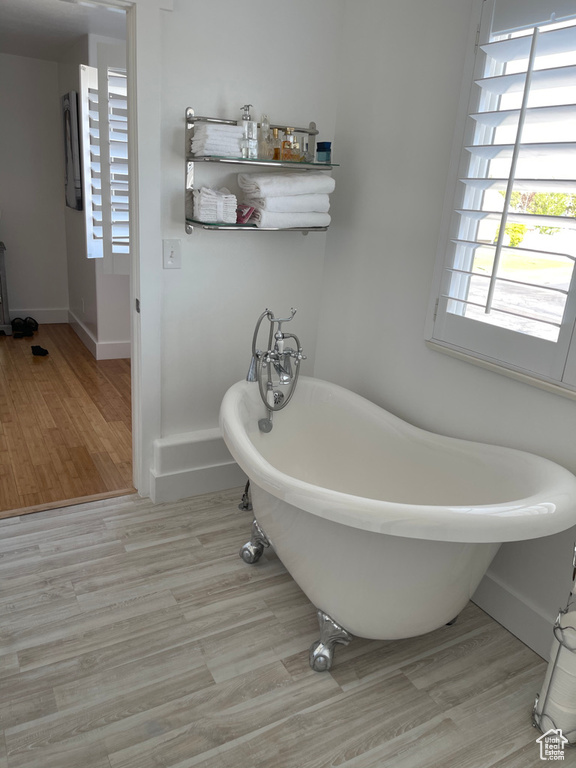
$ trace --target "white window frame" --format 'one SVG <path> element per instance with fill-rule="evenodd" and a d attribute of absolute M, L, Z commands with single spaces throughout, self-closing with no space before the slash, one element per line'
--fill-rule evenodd
<path fill-rule="evenodd" d="M 576 334 L 574 330 L 576 318 L 576 269 L 574 269 L 569 295 L 564 315 L 562 339 L 564 350 L 557 344 L 506 329 L 490 327 L 491 344 L 487 346 L 483 344 L 484 324 L 446 312 L 447 301 L 442 296 L 446 272 L 451 266 L 450 242 L 455 235 L 458 217 L 454 210 L 458 207 L 458 180 L 464 173 L 465 157 L 462 148 L 472 143 L 473 121 L 469 119 L 472 88 L 475 80 L 484 76 L 484 64 L 481 56 L 477 57 L 475 50 L 482 33 L 481 24 L 490 26 L 491 13 L 482 15 L 483 6 L 490 9 L 494 0 L 484 0 L 477 3 L 469 37 L 468 55 L 464 72 L 443 214 L 438 252 L 426 328 L 426 343 L 432 348 L 549 390 L 576 399 Z M 538 370 L 526 361 L 538 359 Z"/>

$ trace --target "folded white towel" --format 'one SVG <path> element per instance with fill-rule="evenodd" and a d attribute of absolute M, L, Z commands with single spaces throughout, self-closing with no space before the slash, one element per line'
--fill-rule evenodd
<path fill-rule="evenodd" d="M 212 155 L 217 155 L 229 157 L 241 157 L 241 148 L 240 141 L 243 135 L 243 130 L 242 126 L 234 125 L 226 125 L 207 123 L 200 123 L 195 126 L 194 134 L 192 138 L 191 147 L 192 153 L 199 156 Z"/>
<path fill-rule="evenodd" d="M 288 213 L 265 211 L 256 208 L 249 222 L 255 221 L 257 227 L 269 228 L 278 228 L 282 229 L 294 227 L 327 227 L 331 221 L 331 216 L 327 213 L 313 212 L 300 212 Z"/>
<path fill-rule="evenodd" d="M 222 188 L 219 190 L 214 190 L 206 187 L 202 187 L 194 192 L 194 219 L 207 223 L 236 223 L 236 217 L 237 199 L 228 189 Z"/>
<path fill-rule="evenodd" d="M 241 147 L 239 138 L 230 141 L 226 140 L 222 141 L 192 141 L 191 147 L 193 155 L 222 155 L 234 157 L 241 157 Z"/>
<path fill-rule="evenodd" d="M 253 198 L 247 195 L 244 199 L 247 204 L 265 211 L 278 212 L 319 212 L 328 213 L 330 206 L 329 194 L 300 194 L 298 195 L 292 195 L 273 197 L 259 197 Z"/>
<path fill-rule="evenodd" d="M 238 147 L 241 139 L 235 137 L 231 138 L 223 137 L 210 137 L 205 139 L 192 139 L 192 147 L 228 146 L 231 147 Z"/>
<path fill-rule="evenodd" d="M 241 189 L 248 195 L 252 197 L 261 197 L 284 196 L 300 194 L 329 194 L 335 189 L 335 180 L 326 173 L 306 172 L 299 173 L 295 172 L 289 172 L 284 174 L 248 174 L 242 173 L 238 175 L 238 183 Z"/>
<path fill-rule="evenodd" d="M 209 147 L 193 149 L 192 153 L 194 157 L 212 156 L 232 158 L 241 158 L 241 147 L 233 147 L 213 146 Z"/>
<path fill-rule="evenodd" d="M 214 123 L 196 123 L 194 130 L 194 138 L 202 138 L 216 136 L 234 138 L 241 138 L 243 135 L 243 126 L 239 125 L 230 125 Z"/>

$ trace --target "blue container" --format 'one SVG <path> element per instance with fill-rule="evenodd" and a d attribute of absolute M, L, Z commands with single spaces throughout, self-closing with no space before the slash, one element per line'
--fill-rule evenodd
<path fill-rule="evenodd" d="M 324 163 L 331 163 L 331 142 L 318 142 L 317 147 L 317 161 Z"/>

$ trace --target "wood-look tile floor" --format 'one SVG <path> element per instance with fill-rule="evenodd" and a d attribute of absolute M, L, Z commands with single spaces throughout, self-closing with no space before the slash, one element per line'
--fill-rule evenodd
<path fill-rule="evenodd" d="M 391 642 L 356 639 L 347 647 L 338 647 L 331 673 L 314 673 L 308 667 L 308 646 L 319 637 L 314 609 L 270 549 L 256 566 L 246 565 L 238 556 L 239 547 L 249 538 L 252 515 L 237 509 L 241 488 L 166 505 L 155 505 L 136 496 L 43 512 L 0 521 L 0 768 L 328 768 L 526 768 L 541 765 L 530 716 L 533 701 L 545 674 L 545 662 L 470 602 L 456 624 L 418 638 Z"/>
<path fill-rule="evenodd" d="M 112 360 L 96 361 L 69 325 L 64 324 L 41 325 L 33 337 L 19 339 L 0 335 L 0 518 L 57 505 L 88 497 L 95 498 L 132 492 L 132 466 L 130 360 Z M 35 344 L 49 351 L 47 356 L 34 356 L 30 350 Z"/>

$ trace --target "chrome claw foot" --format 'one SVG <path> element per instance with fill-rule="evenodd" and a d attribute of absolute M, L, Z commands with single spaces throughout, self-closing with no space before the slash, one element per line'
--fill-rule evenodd
<path fill-rule="evenodd" d="M 247 564 L 253 564 L 257 562 L 262 555 L 265 548 L 270 546 L 270 542 L 256 520 L 254 520 L 252 526 L 252 533 L 250 541 L 245 544 L 240 550 L 240 556 Z"/>
<path fill-rule="evenodd" d="M 328 671 L 332 665 L 335 645 L 338 643 L 345 645 L 349 644 L 353 638 L 351 634 L 337 624 L 326 614 L 320 610 L 317 613 L 320 629 L 320 639 L 311 646 L 309 653 L 309 660 L 310 666 L 314 671 L 319 672 Z"/>

